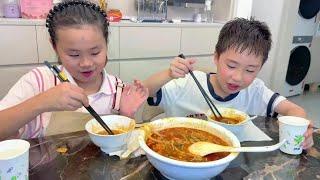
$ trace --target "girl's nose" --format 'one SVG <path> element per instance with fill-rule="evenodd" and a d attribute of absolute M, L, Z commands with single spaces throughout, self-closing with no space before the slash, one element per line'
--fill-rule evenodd
<path fill-rule="evenodd" d="M 85 67 L 92 66 L 92 62 L 89 58 L 83 57 L 80 62 L 80 67 Z"/>

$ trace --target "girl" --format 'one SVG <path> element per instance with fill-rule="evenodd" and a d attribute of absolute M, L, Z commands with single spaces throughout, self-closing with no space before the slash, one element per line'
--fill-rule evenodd
<path fill-rule="evenodd" d="M 0 103 L 0 139 L 4 139 L 9 137 L 32 138 L 45 135 L 51 116 L 51 112 L 56 111 L 74 111 L 87 112 L 83 106 L 91 105 L 98 114 L 111 114 L 112 109 L 118 110 L 121 115 L 132 117 L 148 96 L 148 90 L 142 86 L 139 81 L 135 81 L 133 85 L 127 85 L 122 91 L 122 87 L 121 81 L 114 76 L 107 74 L 104 68 L 107 62 L 108 23 L 105 12 L 96 5 L 92 3 L 84 1 L 68 1 L 57 5 L 49 12 L 46 22 L 50 36 L 51 43 L 61 63 L 60 70 L 66 75 L 70 82 L 61 83 L 46 66 L 36 68 L 26 74 L 13 86 L 9 92 Z"/>

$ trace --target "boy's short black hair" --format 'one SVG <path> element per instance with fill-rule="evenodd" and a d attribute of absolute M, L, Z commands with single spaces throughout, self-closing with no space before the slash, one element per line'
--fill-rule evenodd
<path fill-rule="evenodd" d="M 218 57 L 227 50 L 232 49 L 236 51 L 241 53 L 247 50 L 249 54 L 253 54 L 252 53 L 258 57 L 260 56 L 264 58 L 262 64 L 264 64 L 268 57 L 268 54 L 270 50 L 272 41 L 271 38 L 271 34 L 269 29 L 267 25 L 263 22 L 258 21 L 251 18 L 250 20 L 242 18 L 237 18 L 230 21 L 225 24 L 222 28 L 220 32 L 218 41 L 215 48 L 215 52 Z"/>

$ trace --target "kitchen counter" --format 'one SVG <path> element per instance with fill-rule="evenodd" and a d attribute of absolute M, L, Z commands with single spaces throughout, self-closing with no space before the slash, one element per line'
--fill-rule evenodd
<path fill-rule="evenodd" d="M 149 162 L 145 156 L 130 159 L 122 160 L 114 156 L 109 156 L 100 151 L 100 149 L 90 142 L 90 139 L 85 131 L 70 133 L 36 139 L 30 139 L 31 146 L 30 153 L 30 180 L 37 179 L 113 179 L 165 179 Z M 320 131 L 314 133 L 315 146 L 309 151 L 297 156 L 285 154 L 278 150 L 272 152 L 258 153 L 242 153 L 231 163 L 227 169 L 213 179 L 307 179 L 316 179 L 320 178 Z M 273 139 L 273 141 L 253 142 L 243 142 L 241 146 L 268 145 L 278 143 L 278 122 L 274 119 L 268 119 L 264 117 L 259 117 L 252 121 L 268 135 Z M 69 149 L 66 153 L 60 153 L 56 150 L 62 147 Z"/>
<path fill-rule="evenodd" d="M 223 26 L 224 22 L 204 23 L 187 22 L 175 23 L 161 23 L 145 22 L 141 23 L 137 22 L 133 22 L 129 20 L 123 20 L 119 22 L 112 22 L 111 21 L 110 26 L 117 27 L 210 27 Z M 40 26 L 44 26 L 45 24 L 45 20 L 43 19 L 32 19 L 12 18 L 0 18 L 0 26 L 3 25 L 7 25 L 28 26 L 35 26 L 33 25 Z"/>

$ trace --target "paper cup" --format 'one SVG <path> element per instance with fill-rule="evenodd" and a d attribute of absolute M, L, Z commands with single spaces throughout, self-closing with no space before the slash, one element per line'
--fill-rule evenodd
<path fill-rule="evenodd" d="M 279 142 L 280 142 L 284 139 L 286 139 L 286 141 L 280 148 L 281 151 L 285 153 L 290 154 L 297 155 L 302 153 L 302 143 L 304 140 L 304 133 L 305 133 L 310 122 L 307 120 L 303 118 L 291 116 L 283 116 L 278 118 L 279 120 Z"/>
<path fill-rule="evenodd" d="M 12 139 L 14 140 L 8 140 L 0 142 L 0 180 L 15 179 L 28 179 L 29 159 L 29 153 L 30 143 L 24 140 L 16 139 Z"/>

